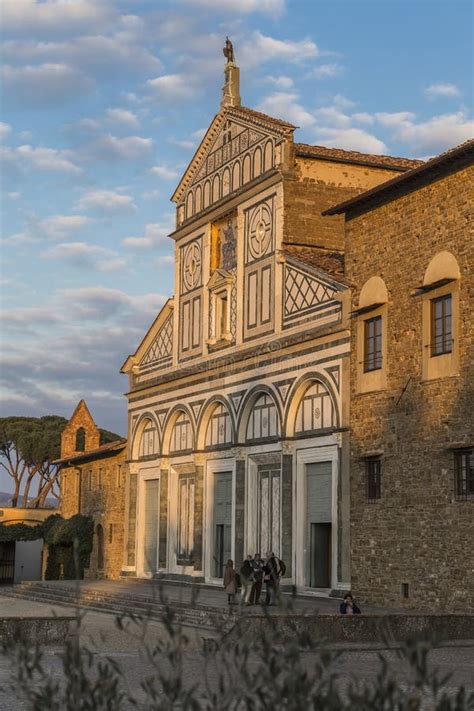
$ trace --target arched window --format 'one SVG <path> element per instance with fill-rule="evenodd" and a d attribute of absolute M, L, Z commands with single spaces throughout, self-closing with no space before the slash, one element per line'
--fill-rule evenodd
<path fill-rule="evenodd" d="M 388 351 L 387 346 L 388 292 L 384 280 L 378 276 L 373 276 L 366 281 L 360 292 L 358 303 L 358 307 L 352 314 L 357 317 L 356 325 L 357 329 L 357 380 L 356 385 L 359 392 L 375 391 L 386 387 Z"/>
<path fill-rule="evenodd" d="M 297 411 L 295 427 L 295 433 L 311 432 L 323 429 L 332 428 L 336 426 L 336 415 L 331 397 L 325 386 L 319 382 L 314 382 L 306 391 L 302 398 Z"/>
<path fill-rule="evenodd" d="M 231 419 L 228 410 L 223 404 L 219 404 L 213 411 L 208 423 L 206 434 L 205 445 L 207 449 L 232 443 L 232 428 Z"/>
<path fill-rule="evenodd" d="M 246 440 L 255 440 L 278 436 L 280 433 L 280 425 L 278 412 L 274 401 L 271 396 L 267 394 L 263 394 L 256 400 L 249 417 L 247 425 Z"/>
<path fill-rule="evenodd" d="M 158 454 L 159 449 L 158 434 L 156 426 L 151 419 L 147 419 L 141 435 L 139 447 L 138 457 L 143 458 L 152 456 Z"/>
<path fill-rule="evenodd" d="M 86 437 L 85 429 L 83 427 L 79 427 L 76 433 L 76 437 L 75 450 L 77 452 L 81 452 L 85 451 Z"/>
<path fill-rule="evenodd" d="M 262 171 L 262 152 L 259 146 L 255 150 L 253 160 L 253 174 L 254 178 L 260 175 Z"/>
<path fill-rule="evenodd" d="M 187 414 L 185 412 L 181 412 L 178 416 L 176 420 L 171 434 L 170 451 L 172 453 L 191 450 L 193 445 L 192 430 L 192 426 Z"/>
<path fill-rule="evenodd" d="M 273 166 L 273 145 L 271 140 L 268 140 L 265 146 L 264 155 L 264 171 L 270 170 Z"/>
<path fill-rule="evenodd" d="M 237 190 L 240 186 L 240 173 L 241 175 L 240 165 L 239 161 L 236 161 L 233 167 L 232 180 L 232 187 L 233 191 Z"/>

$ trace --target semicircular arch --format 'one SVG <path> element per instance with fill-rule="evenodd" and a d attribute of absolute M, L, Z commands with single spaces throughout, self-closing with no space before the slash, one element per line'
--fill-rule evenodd
<path fill-rule="evenodd" d="M 312 386 L 319 383 L 326 392 L 331 404 L 333 415 L 333 427 L 340 427 L 340 416 L 337 398 L 335 394 L 333 386 L 325 375 L 319 372 L 311 372 L 300 377 L 293 385 L 289 394 L 287 404 L 284 423 L 286 436 L 289 437 L 295 436 L 297 414 L 305 396 Z M 323 426 L 314 428 L 307 431 L 315 431 L 318 429 L 329 429 Z M 324 416 L 321 412 L 321 421 L 324 422 Z M 321 394 L 323 398 L 325 394 Z"/>
<path fill-rule="evenodd" d="M 451 252 L 445 251 L 441 251 L 434 256 L 430 261 L 424 275 L 423 282 L 424 287 L 445 279 L 454 280 L 459 279 L 461 275 L 457 259 Z"/>
<path fill-rule="evenodd" d="M 172 449 L 171 444 L 171 439 L 175 426 L 181 415 L 184 415 L 188 423 L 191 430 L 191 448 L 194 448 L 195 438 L 195 432 L 194 421 L 190 410 L 186 405 L 178 404 L 172 408 L 167 417 L 163 428 L 162 447 L 162 452 L 164 456 L 169 455 Z M 188 451 L 189 447 L 182 451 Z"/>
<path fill-rule="evenodd" d="M 154 430 L 156 433 L 155 446 L 151 446 L 155 451 L 150 453 L 158 455 L 159 456 L 161 445 L 159 426 L 156 418 L 152 412 L 148 411 L 142 414 L 135 425 L 132 436 L 131 456 L 132 460 L 138 460 L 140 457 L 140 448 L 145 431 L 149 428 Z"/>
<path fill-rule="evenodd" d="M 230 436 L 228 436 L 227 430 L 224 434 L 224 440 L 230 441 L 224 441 L 216 446 L 220 446 L 235 443 L 236 425 L 235 420 L 230 403 L 224 396 L 219 395 L 215 395 L 206 402 L 201 411 L 196 428 L 197 436 L 196 441 L 198 450 L 206 449 L 206 440 L 209 426 L 212 418 L 216 410 L 220 405 L 224 407 L 229 418 L 230 430 Z"/>
<path fill-rule="evenodd" d="M 247 429 L 250 416 L 257 401 L 263 395 L 267 395 L 272 399 L 276 409 L 278 423 L 279 435 L 283 436 L 283 421 L 281 408 L 278 400 L 277 393 L 270 387 L 266 385 L 257 385 L 248 392 L 245 397 L 240 410 L 240 414 L 238 419 L 237 432 L 237 443 L 245 443 L 247 439 Z"/>

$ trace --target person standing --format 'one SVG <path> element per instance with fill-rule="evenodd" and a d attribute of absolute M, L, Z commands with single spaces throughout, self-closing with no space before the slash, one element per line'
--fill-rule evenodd
<path fill-rule="evenodd" d="M 264 573 L 264 563 L 261 558 L 260 553 L 256 553 L 251 563 L 253 572 L 254 583 L 253 581 L 250 597 L 250 604 L 259 604 L 263 581 Z"/>
<path fill-rule="evenodd" d="M 250 600 L 253 582 L 254 582 L 252 563 L 252 558 L 249 554 L 244 561 L 240 569 L 240 574 L 242 586 L 241 599 L 241 604 L 251 605 L 252 603 Z"/>
<path fill-rule="evenodd" d="M 225 566 L 223 582 L 224 589 L 227 594 L 228 598 L 228 604 L 231 605 L 235 604 L 235 597 L 237 586 L 236 573 L 233 562 L 230 558 Z"/>
<path fill-rule="evenodd" d="M 266 583 L 266 590 L 265 605 L 270 606 L 275 604 L 275 596 L 277 591 L 278 577 L 278 563 L 273 552 L 267 552 L 264 573 L 264 580 Z"/>

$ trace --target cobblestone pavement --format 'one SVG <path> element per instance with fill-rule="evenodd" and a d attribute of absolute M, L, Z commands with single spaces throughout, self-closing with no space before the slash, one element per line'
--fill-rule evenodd
<path fill-rule="evenodd" d="M 142 644 L 137 637 L 117 628 L 113 615 L 93 612 L 86 612 L 81 629 L 81 642 L 93 652 L 97 660 L 110 658 L 117 662 L 122 669 L 124 687 L 140 697 L 140 683 L 146 674 L 153 674 L 152 668 L 140 652 Z M 338 645 L 338 656 L 334 669 L 338 674 L 343 685 L 351 674 L 363 682 L 374 679 L 379 669 L 379 653 L 383 654 L 401 685 L 408 683 L 403 664 L 398 658 L 396 650 L 382 650 L 364 645 Z M 447 646 L 434 649 L 430 653 L 430 663 L 439 669 L 441 675 L 453 674 L 446 687 L 453 695 L 460 684 L 474 692 L 474 640 L 470 642 L 451 643 Z M 203 631 L 197 628 L 186 628 L 186 633 L 189 639 L 189 644 L 183 660 L 184 676 L 190 685 L 202 684 L 205 676 L 203 657 L 199 653 L 203 644 Z M 15 707 L 15 711 L 26 711 L 28 707 L 9 687 L 11 668 L 5 656 L 0 657 L 0 710 L 6 711 Z M 55 679 L 61 679 L 61 647 L 44 647 L 44 666 Z M 149 622 L 144 638 L 151 644 L 165 635 L 163 625 L 157 622 Z M 206 672 L 211 685 L 216 684 L 217 672 L 214 665 Z M 40 607 L 52 608 L 41 603 L 26 603 L 38 615 Z M 306 663 L 310 668 L 316 657 L 309 652 L 306 656 Z M 70 608 L 60 607 L 57 611 L 70 613 Z M 4 605 L 4 598 L 0 602 L 0 610 Z M 165 660 L 160 660 L 161 666 L 166 665 Z M 209 632 L 204 632 L 205 637 L 209 636 Z"/>

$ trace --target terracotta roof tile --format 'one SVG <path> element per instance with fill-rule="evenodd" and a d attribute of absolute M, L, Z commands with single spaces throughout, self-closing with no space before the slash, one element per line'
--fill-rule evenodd
<path fill-rule="evenodd" d="M 337 252 L 331 252 L 327 250 L 323 250 L 309 246 L 300 246 L 285 244 L 281 250 L 282 255 L 294 258 L 303 263 L 307 264 L 327 273 L 337 278 L 344 277 L 344 254 Z"/>
<path fill-rule="evenodd" d="M 290 123 L 280 119 L 272 117 L 264 113 L 253 110 L 243 106 L 236 107 L 231 107 L 226 110 L 231 113 L 233 112 L 242 113 L 248 117 L 253 118 L 277 125 L 285 128 L 292 129 L 298 128 L 296 126 Z"/>
<path fill-rule="evenodd" d="M 424 164 L 424 161 L 384 155 L 367 154 L 355 151 L 351 151 L 335 148 L 329 148 L 322 146 L 299 143 L 295 143 L 296 155 L 345 162 L 389 168 L 396 170 L 409 170 Z"/>
<path fill-rule="evenodd" d="M 97 448 L 78 453 L 72 456 L 62 458 L 54 461 L 55 464 L 70 462 L 82 459 L 93 458 L 115 450 L 115 449 L 120 450 L 126 446 L 127 442 L 127 438 L 121 438 L 120 440 L 116 440 L 105 444 Z"/>
<path fill-rule="evenodd" d="M 470 139 L 427 161 L 406 172 L 376 186 L 348 200 L 338 204 L 324 211 L 322 215 L 331 215 L 340 214 L 345 212 L 356 205 L 369 204 L 381 196 L 385 196 L 397 191 L 407 189 L 421 176 L 430 174 L 437 175 L 450 166 L 457 160 L 468 160 L 474 156 L 474 139 Z"/>

